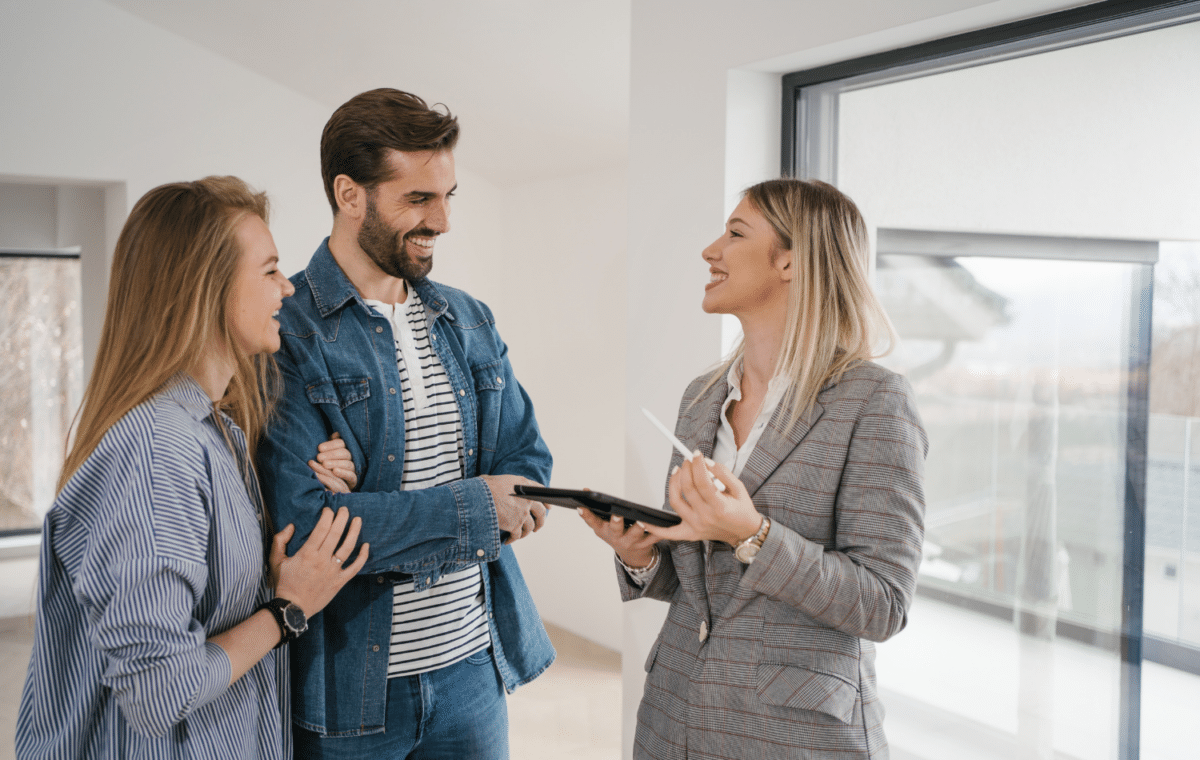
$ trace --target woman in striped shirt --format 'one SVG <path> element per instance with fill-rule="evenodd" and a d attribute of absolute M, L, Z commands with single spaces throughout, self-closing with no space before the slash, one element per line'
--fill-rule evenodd
<path fill-rule="evenodd" d="M 271 539 L 252 462 L 277 382 L 271 353 L 280 348 L 276 313 L 293 288 L 278 270 L 278 257 L 268 227 L 266 198 L 231 176 L 156 187 L 135 205 L 117 243 L 101 343 L 54 502 L 43 528 L 35 643 L 20 706 L 16 739 L 17 758 L 291 758 L 287 660 L 279 645 L 302 633 L 306 617 L 317 613 L 367 561 L 366 543 L 353 559 L 360 520 L 326 510 L 307 542 L 290 558 L 283 550 L 294 529 L 289 525 Z M 344 491 L 355 477 L 345 449 L 334 442 L 311 464 L 325 487 Z"/>

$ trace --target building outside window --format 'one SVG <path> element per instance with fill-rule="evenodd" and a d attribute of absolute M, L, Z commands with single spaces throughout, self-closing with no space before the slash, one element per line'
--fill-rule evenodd
<path fill-rule="evenodd" d="M 0 535 L 39 533 L 44 516 L 54 498 L 57 478 L 62 466 L 68 429 L 82 397 L 83 373 L 81 334 L 80 260 L 78 252 L 0 249 L 0 291 L 5 294 L 0 306 L 0 462 Z"/>
<path fill-rule="evenodd" d="M 1187 758 L 1196 752 L 1187 731 L 1200 709 L 1200 384 L 1200 97 L 1200 2 L 1106 3 L 785 77 L 785 172 L 832 181 L 860 204 L 872 233 L 876 286 L 903 341 L 883 363 L 909 376 L 930 436 L 925 557 L 909 629 L 879 647 L 879 676 L 895 758 Z"/>

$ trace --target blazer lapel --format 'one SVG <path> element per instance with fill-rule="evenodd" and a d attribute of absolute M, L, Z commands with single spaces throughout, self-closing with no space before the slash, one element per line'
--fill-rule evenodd
<path fill-rule="evenodd" d="M 720 421 L 720 411 L 729 388 L 722 378 L 684 410 L 679 419 L 675 432 L 680 441 L 692 451 L 699 449 L 705 457 L 711 458 Z M 704 554 L 702 542 L 677 542 L 673 544 L 672 557 L 680 584 L 701 619 L 707 621 L 709 617 L 709 603 L 705 581 Z M 672 468 L 683 460 L 677 451 L 670 462 Z"/>
<path fill-rule="evenodd" d="M 792 453 L 803 440 L 825 411 L 818 393 L 818 397 L 806 414 L 800 418 L 790 430 L 785 429 L 790 411 L 781 403 L 776 409 L 744 467 L 740 478 L 745 485 L 749 494 L 753 496 L 765 481 Z M 832 385 L 827 385 L 822 391 L 828 390 Z"/>

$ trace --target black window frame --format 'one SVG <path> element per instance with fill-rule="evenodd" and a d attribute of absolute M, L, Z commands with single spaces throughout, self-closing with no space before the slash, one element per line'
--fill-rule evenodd
<path fill-rule="evenodd" d="M 82 255 L 78 250 L 42 249 L 11 247 L 0 247 L 0 258 L 26 258 L 82 260 Z M 25 528 L 0 529 L 0 540 L 9 538 L 29 536 L 40 536 L 42 532 L 42 525 Z"/>
<path fill-rule="evenodd" d="M 1115 37 L 1139 32 L 1145 23 L 1159 26 L 1196 21 L 1189 13 L 1200 13 L 1200 0 L 1108 0 L 786 74 L 782 78 L 780 175 L 803 177 L 800 168 L 803 134 L 800 103 L 803 89 L 856 77 L 885 75 L 889 70 L 925 66 L 933 68 L 956 57 L 978 60 L 961 64 L 965 67 L 995 62 L 987 56 L 1007 48 L 1009 58 L 1043 52 L 1052 39 L 1078 37 L 1080 42 L 1063 41 L 1062 46 L 1098 41 L 1094 36 L 1102 32 Z M 1200 650 L 1144 634 L 1143 625 L 1146 522 L 1146 460 L 1149 411 L 1147 397 L 1150 327 L 1148 320 L 1132 339 L 1134 346 L 1128 404 L 1127 460 L 1122 627 L 1118 636 L 1060 623 L 1059 635 L 1120 651 L 1121 671 L 1118 752 L 1119 760 L 1136 760 L 1140 753 L 1141 698 L 1141 664 L 1144 659 L 1200 675 Z M 1010 620 L 1013 610 L 936 592 L 921 594 Z"/>

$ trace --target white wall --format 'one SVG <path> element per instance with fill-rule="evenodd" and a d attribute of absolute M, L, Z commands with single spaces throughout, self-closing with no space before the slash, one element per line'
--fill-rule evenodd
<path fill-rule="evenodd" d="M 542 431 L 555 457 L 552 485 L 573 488 L 586 487 L 619 495 L 623 489 L 624 439 L 621 422 L 625 405 L 624 315 L 627 309 L 624 280 L 627 171 L 618 168 L 505 188 L 503 235 L 505 247 L 497 281 L 505 293 L 493 304 L 518 377 L 534 401 Z M 550 622 L 615 650 L 621 647 L 621 606 L 614 581 L 612 554 L 571 509 L 553 509 L 544 530 L 514 546 L 541 614 Z"/>
<path fill-rule="evenodd" d="M 99 0 L 40 0 L 36 3 L 3 0 L 0 13 L 0 174 L 48 180 L 47 185 L 79 180 L 100 183 L 125 182 L 130 203 L 157 184 L 215 174 L 235 174 L 271 194 L 275 210 L 272 227 L 287 270 L 299 268 L 330 225 L 319 176 L 318 139 L 329 109 Z"/>
<path fill-rule="evenodd" d="M 2 0 L 0 16 L 0 178 L 51 185 L 91 184 L 103 189 L 106 201 L 100 261 L 85 260 L 85 329 L 101 325 L 109 255 L 130 204 L 159 183 L 219 173 L 237 174 L 272 195 L 272 229 L 287 272 L 300 269 L 329 230 L 330 218 L 319 175 L 318 139 L 331 109 L 108 4 L 91 0 L 20 3 Z M 433 278 L 469 291 L 493 307 L 519 377 L 534 399 L 543 429 L 556 457 L 554 483 L 620 492 L 623 481 L 624 265 L 627 178 L 622 167 L 503 188 L 460 163 L 451 232 L 439 241 Z M 539 606 L 547 620 L 613 648 L 620 647 L 620 607 L 612 582 L 611 557 L 572 512 L 556 511 L 547 529 L 517 547 Z M 33 563 L 14 560 L 0 566 L 9 584 L 0 590 L 0 617 L 30 610 Z M 43 231 L 31 230 L 19 239 L 46 245 L 87 232 L 77 225 L 58 233 L 49 219 Z M 15 190 L 0 199 L 0 209 L 17 209 Z M 487 124 L 469 124 L 464 140 Z M 80 200 L 67 189 L 59 202 Z"/>
<path fill-rule="evenodd" d="M 110 255 L 130 201 L 160 183 L 222 173 L 236 174 L 271 194 L 275 210 L 273 229 L 286 269 L 300 267 L 328 226 L 329 215 L 320 185 L 317 143 L 327 110 L 315 103 L 102 2 L 83 0 L 24 3 L 6 0 L 0 4 L 0 174 L 7 180 L 57 187 L 58 215 L 49 230 L 49 246 L 83 244 L 85 347 L 93 350 L 102 318 Z M 33 568 L 29 560 L 0 561 L 0 574 L 7 580 L 0 592 L 0 614 L 13 615 L 31 611 Z M 98 207 L 96 192 L 103 194 L 103 208 Z"/>
<path fill-rule="evenodd" d="M 778 146 L 778 126 L 771 127 L 768 108 L 778 108 L 778 90 L 773 104 L 754 112 L 752 92 L 764 92 L 764 78 L 729 73 L 738 69 L 773 74 L 830 63 L 1084 3 L 1043 1 L 913 0 L 903 3 L 851 0 L 839 3 L 748 0 L 735 5 L 714 0 L 657 0 L 633 4 L 631 99 L 626 407 L 626 494 L 633 499 L 659 500 L 670 451 L 657 440 L 632 434 L 641 427 L 639 406 L 673 410 L 686 383 L 718 359 L 720 320 L 700 313 L 699 303 L 706 274 L 698 253 L 720 230 L 730 198 L 748 183 L 776 175 L 779 170 L 755 146 Z M 623 645 L 625 685 L 624 740 L 629 755 L 644 673 L 642 666 L 666 605 L 626 606 Z"/>

